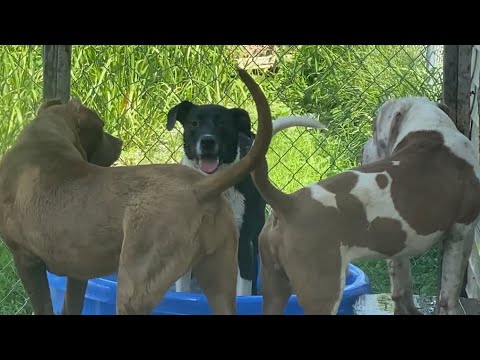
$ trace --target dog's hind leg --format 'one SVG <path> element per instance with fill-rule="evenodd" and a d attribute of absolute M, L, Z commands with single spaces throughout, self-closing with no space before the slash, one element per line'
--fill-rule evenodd
<path fill-rule="evenodd" d="M 463 275 L 466 268 L 469 256 L 471 252 L 474 236 L 474 225 L 462 225 L 456 224 L 450 234 L 444 239 L 444 254 L 442 266 L 442 272 L 441 287 L 438 305 L 438 315 L 456 315 L 461 314 L 459 300 L 463 279 Z"/>
<path fill-rule="evenodd" d="M 234 315 L 236 312 L 236 303 L 237 265 L 236 236 L 230 237 L 226 236 L 224 244 L 220 247 L 216 249 L 214 253 L 203 256 L 193 269 L 193 275 L 197 278 L 199 286 L 207 298 L 213 315 Z"/>
<path fill-rule="evenodd" d="M 150 315 L 153 311 L 154 307 L 159 304 L 170 287 L 187 269 L 190 261 L 182 259 L 183 257 L 192 258 L 183 254 L 180 256 L 176 253 L 160 259 L 151 256 L 125 259 L 121 260 L 118 273 L 118 279 L 116 313 L 119 315 Z"/>
<path fill-rule="evenodd" d="M 199 249 L 193 245 L 186 246 L 177 239 L 182 239 L 181 227 L 176 231 L 167 228 L 168 222 L 158 224 L 146 223 L 134 217 L 131 221 L 133 225 L 127 224 L 123 241 L 118 270 L 118 279 L 116 313 L 120 315 L 136 314 L 147 315 L 151 314 L 155 306 L 159 304 L 165 294 L 175 281 L 188 271 L 191 266 L 193 257 Z"/>
<path fill-rule="evenodd" d="M 62 315 L 80 315 L 83 309 L 86 289 L 87 288 L 88 280 L 81 280 L 70 277 L 67 277 L 67 283 L 66 292 L 62 309 Z"/>
<path fill-rule="evenodd" d="M 263 307 L 262 311 L 264 315 L 281 315 L 283 314 L 288 301 L 291 295 L 291 290 L 288 278 L 278 263 L 274 260 L 273 256 L 269 250 L 267 241 L 260 235 L 259 246 L 261 266 L 261 289 L 263 300 Z"/>
<path fill-rule="evenodd" d="M 290 251 L 289 261 L 285 266 L 285 271 L 289 278 L 292 289 L 297 295 L 297 299 L 304 311 L 305 315 L 335 315 L 337 311 L 342 298 L 343 291 L 345 284 L 346 268 L 347 264 L 342 257 L 339 249 L 333 249 L 319 248 L 315 246 L 307 248 Z M 323 253 L 321 260 L 317 255 Z"/>
<path fill-rule="evenodd" d="M 146 254 L 136 256 L 132 254 L 125 256 L 123 252 L 121 257 L 118 274 L 117 302 L 116 311 L 118 315 L 150 315 L 155 306 L 159 304 L 170 287 L 188 268 L 190 265 L 193 254 L 186 254 L 179 251 L 174 251 L 170 254 L 159 257 L 155 255 L 156 251 L 153 249 Z"/>
<path fill-rule="evenodd" d="M 284 313 L 288 301 L 291 295 L 291 290 L 288 278 L 282 269 L 278 269 L 273 266 L 269 266 L 262 262 L 261 272 L 263 304 L 263 315 L 280 315 Z"/>
<path fill-rule="evenodd" d="M 394 315 L 423 315 L 414 305 L 412 280 L 410 268 L 410 262 L 409 257 L 399 257 L 387 260 L 388 269 L 390 278 L 391 292 L 391 297 L 394 302 Z"/>
<path fill-rule="evenodd" d="M 13 251 L 13 255 L 14 261 L 18 275 L 27 293 L 35 315 L 54 315 L 50 294 L 49 286 L 46 271 L 46 267 L 43 261 L 34 255 L 22 249 L 18 248 Z"/>

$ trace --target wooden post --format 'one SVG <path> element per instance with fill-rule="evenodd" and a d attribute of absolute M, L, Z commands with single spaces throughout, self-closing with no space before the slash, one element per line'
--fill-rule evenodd
<path fill-rule="evenodd" d="M 444 65 L 443 98 L 443 102 L 449 107 L 450 115 L 452 119 L 463 134 L 470 138 L 470 129 L 471 131 L 470 116 L 471 76 L 471 67 L 472 45 L 445 45 L 444 50 Z"/>
<path fill-rule="evenodd" d="M 443 78 L 443 103 L 448 106 L 452 120 L 456 123 L 456 115 L 457 95 L 456 96 L 458 80 L 457 78 L 458 58 L 458 45 L 445 45 L 444 48 Z"/>
<path fill-rule="evenodd" d="M 471 131 L 472 127 L 471 123 L 470 114 L 471 78 L 471 62 L 473 45 L 444 45 L 443 102 L 447 105 L 450 111 L 450 116 L 459 130 L 471 140 Z M 439 284 L 441 284 L 441 276 L 443 256 L 443 247 L 439 246 Z M 466 281 L 467 277 L 465 273 L 462 289 L 462 296 L 465 296 Z"/>
<path fill-rule="evenodd" d="M 66 103 L 70 98 L 71 61 L 71 45 L 43 45 L 43 100 L 54 98 L 60 98 L 62 102 Z"/>
<path fill-rule="evenodd" d="M 458 70 L 457 105 L 456 124 L 458 129 L 471 140 L 471 133 L 472 127 L 470 113 L 472 89 L 471 86 L 472 77 L 471 70 L 472 53 L 473 45 L 459 45 L 458 56 Z"/>

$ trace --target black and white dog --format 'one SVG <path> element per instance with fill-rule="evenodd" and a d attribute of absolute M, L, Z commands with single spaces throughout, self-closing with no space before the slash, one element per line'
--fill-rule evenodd
<path fill-rule="evenodd" d="M 177 120 L 183 125 L 183 139 L 184 155 L 180 163 L 210 175 L 221 168 L 226 167 L 242 158 L 249 151 L 255 138 L 255 134 L 251 130 L 251 122 L 248 112 L 239 108 L 228 108 L 218 105 L 196 105 L 188 101 L 184 101 L 169 110 L 167 117 L 167 130 L 172 130 Z M 226 191 L 225 195 L 230 202 L 233 210 L 239 234 L 239 249 L 238 253 L 239 273 L 237 280 L 237 295 L 246 295 L 257 294 L 258 255 L 258 236 L 265 222 L 265 202 L 258 192 L 250 176 L 246 176 L 242 181 Z M 286 128 L 297 126 L 316 128 L 322 127 L 318 120 L 305 116 L 289 116 L 276 119 L 273 123 L 273 135 Z M 182 292 L 191 291 L 191 273 L 187 273 L 176 282 L 176 292 Z"/>

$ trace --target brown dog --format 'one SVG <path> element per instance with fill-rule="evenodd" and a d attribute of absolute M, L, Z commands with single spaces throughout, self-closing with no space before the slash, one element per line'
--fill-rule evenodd
<path fill-rule="evenodd" d="M 252 173 L 253 180 L 262 195 L 273 210 L 260 235 L 259 243 L 262 265 L 262 282 L 265 314 L 281 314 L 290 295 L 294 291 L 306 314 L 336 314 L 345 283 L 344 270 L 349 262 L 365 258 L 389 258 L 395 314 L 417 314 L 414 304 L 408 257 L 422 254 L 440 240 L 445 248 L 439 314 L 459 314 L 458 302 L 461 282 L 472 245 L 472 235 L 480 214 L 480 170 L 473 146 L 467 138 L 459 133 L 451 119 L 435 103 L 423 98 L 402 98 L 388 101 L 381 107 L 373 128 L 373 138 L 366 144 L 364 154 L 365 164 L 314 184 L 288 195 L 278 190 L 270 183 L 266 172 L 257 170 Z"/>
<path fill-rule="evenodd" d="M 23 131 L 16 144 L 5 156 L 0 165 L 0 236 L 11 250 L 18 274 L 30 298 L 35 314 L 53 314 L 46 271 L 69 277 L 62 314 L 81 314 L 88 279 L 118 271 L 117 314 L 150 314 L 170 286 L 191 268 L 207 298 L 214 314 L 234 314 L 236 307 L 237 242 L 236 229 L 231 208 L 222 193 L 251 171 L 266 154 L 272 135 L 271 115 L 267 100 L 257 84 L 245 71 L 238 69 L 239 74 L 255 100 L 258 112 L 259 132 L 252 150 L 242 160 L 223 171 L 207 176 L 198 171 L 182 165 L 151 165 L 127 167 L 101 167 L 111 165 L 120 155 L 121 141 L 103 132 L 103 121 L 92 111 L 73 99 L 66 106 L 56 102 L 48 102 L 42 107 L 34 120 Z"/>

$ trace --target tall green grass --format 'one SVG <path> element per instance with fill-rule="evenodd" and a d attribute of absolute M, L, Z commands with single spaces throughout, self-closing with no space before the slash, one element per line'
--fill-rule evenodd
<path fill-rule="evenodd" d="M 341 170 L 357 165 L 361 146 L 369 135 L 371 119 L 380 103 L 390 96 L 422 95 L 438 98 L 440 91 L 439 85 L 433 87 L 425 85 L 429 77 L 425 67 L 424 46 L 305 46 L 291 47 L 281 46 L 279 70 L 274 74 L 268 72 L 257 76 L 271 104 L 273 116 L 312 113 L 329 127 L 329 132 L 305 131 L 301 129 L 290 129 L 274 138 L 269 156 L 272 180 L 286 191 L 294 191 L 300 186 L 334 174 Z M 109 130 L 125 139 L 125 148 L 121 160 L 128 165 L 153 162 L 178 162 L 181 156 L 181 127 L 177 126 L 173 133 L 165 130 L 166 112 L 184 98 L 199 103 L 213 102 L 229 107 L 240 106 L 248 110 L 255 123 L 256 114 L 253 102 L 235 73 L 239 49 L 231 46 L 198 46 L 116 46 L 76 47 L 74 51 L 72 93 L 96 109 L 106 118 Z M 438 81 L 440 73 L 434 73 L 433 77 Z"/>
<path fill-rule="evenodd" d="M 0 49 L 0 121 L 0 154 L 2 154 L 13 142 L 25 123 L 31 119 L 42 98 L 42 67 L 41 48 L 37 46 L 1 46 Z"/>
<path fill-rule="evenodd" d="M 312 114 L 328 126 L 328 132 L 294 128 L 286 130 L 274 137 L 268 156 L 271 180 L 284 191 L 291 192 L 310 183 L 358 165 L 361 148 L 370 133 L 372 117 L 380 104 L 389 97 L 420 95 L 438 99 L 441 93 L 441 65 L 431 72 L 426 71 L 423 46 L 278 46 L 279 61 L 276 71 L 263 71 L 254 75 L 270 101 L 273 118 L 293 114 Z M 173 132 L 165 131 L 166 114 L 170 108 L 185 99 L 198 103 L 215 103 L 230 107 L 241 107 L 250 112 L 256 130 L 256 113 L 253 101 L 235 72 L 238 56 L 244 52 L 240 46 L 74 46 L 72 57 L 72 94 L 97 111 L 105 120 L 107 129 L 124 140 L 124 148 L 119 163 L 129 165 L 152 163 L 178 162 L 182 154 L 181 126 L 177 125 Z M 42 97 L 42 79 L 41 46 L 2 46 L 0 50 L 0 116 L 0 155 L 10 146 L 25 123 L 33 117 Z M 435 275 L 430 270 L 435 263 L 435 254 L 419 258 L 414 272 L 418 292 L 431 293 Z M 2 270 L 2 264 L 10 258 L 0 244 L 0 313 L 12 312 L 11 308 L 2 308 L 2 298 L 12 299 L 11 288 L 19 296 L 17 278 L 11 272 Z M 388 280 L 384 262 L 361 262 L 362 267 L 372 279 L 376 291 L 388 291 Z M 427 82 L 433 79 L 433 86 Z"/>

